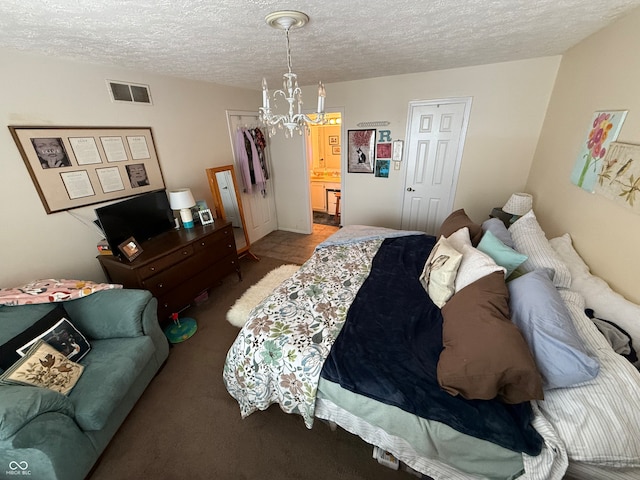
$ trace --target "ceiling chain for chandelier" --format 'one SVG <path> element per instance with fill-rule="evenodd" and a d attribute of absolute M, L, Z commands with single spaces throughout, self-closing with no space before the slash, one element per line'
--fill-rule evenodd
<path fill-rule="evenodd" d="M 292 137 L 295 130 L 300 134 L 311 124 L 317 125 L 325 123 L 325 115 L 324 106 L 326 94 L 324 85 L 319 81 L 318 88 L 318 98 L 317 111 L 314 119 L 302 112 L 302 93 L 297 80 L 297 75 L 292 72 L 289 32 L 293 28 L 299 28 L 303 26 L 309 21 L 309 17 L 304 13 L 295 11 L 278 11 L 270 14 L 265 17 L 267 24 L 274 28 L 284 29 L 286 33 L 287 51 L 287 60 L 288 72 L 283 74 L 283 89 L 274 91 L 273 98 L 274 104 L 278 96 L 282 96 L 288 103 L 288 111 L 285 115 L 272 112 L 271 101 L 266 79 L 262 79 L 262 105 L 259 109 L 259 119 L 268 129 L 270 137 L 276 133 L 276 126 L 280 129 L 284 129 L 286 137 Z"/>

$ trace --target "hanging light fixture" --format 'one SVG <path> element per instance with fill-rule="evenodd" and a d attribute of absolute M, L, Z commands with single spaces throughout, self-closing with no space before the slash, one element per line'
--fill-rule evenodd
<path fill-rule="evenodd" d="M 288 103 L 288 112 L 284 114 L 277 114 L 272 111 L 267 83 L 264 77 L 262 81 L 263 104 L 259 111 L 260 120 L 269 129 L 269 136 L 273 136 L 276 132 L 276 126 L 281 129 L 285 128 L 285 136 L 292 137 L 295 130 L 301 135 L 303 130 L 308 128 L 308 124 L 321 124 L 325 123 L 324 103 L 326 94 L 324 85 L 319 81 L 318 88 L 318 100 L 316 118 L 312 119 L 302 112 L 302 94 L 297 79 L 297 75 L 292 72 L 289 33 L 291 29 L 302 27 L 309 21 L 309 17 L 304 13 L 295 11 L 277 11 L 266 16 L 265 21 L 271 27 L 285 30 L 287 45 L 287 58 L 288 72 L 283 75 L 283 90 L 276 90 L 273 94 L 273 102 L 280 94 Z"/>

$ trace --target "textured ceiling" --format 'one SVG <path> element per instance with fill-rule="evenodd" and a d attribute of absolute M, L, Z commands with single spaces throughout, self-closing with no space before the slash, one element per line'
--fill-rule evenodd
<path fill-rule="evenodd" d="M 291 32 L 292 63 L 301 85 L 310 85 L 320 80 L 327 83 L 483 64 L 561 54 L 584 38 L 640 5 L 640 0 L 339 0 L 292 0 L 286 3 L 278 0 L 1 0 L 0 5 L 0 46 L 84 62 L 117 66 L 169 75 L 257 89 L 264 75 L 272 86 L 279 84 L 286 67 L 286 41 L 284 31 L 271 28 L 263 21 L 266 14 L 283 9 L 304 11 L 311 20 L 305 27 Z"/>

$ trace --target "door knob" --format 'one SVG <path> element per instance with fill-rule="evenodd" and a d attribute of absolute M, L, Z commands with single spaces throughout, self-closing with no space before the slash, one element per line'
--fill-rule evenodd
<path fill-rule="evenodd" d="M 409 192 L 411 192 L 415 191 L 412 187 L 408 187 L 407 190 Z"/>

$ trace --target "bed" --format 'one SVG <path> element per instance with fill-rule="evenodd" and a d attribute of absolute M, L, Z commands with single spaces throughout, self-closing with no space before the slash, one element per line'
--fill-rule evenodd
<path fill-rule="evenodd" d="M 311 258 L 254 309 L 229 350 L 222 375 L 227 389 L 238 402 L 242 418 L 277 403 L 284 412 L 300 415 L 309 429 L 317 418 L 338 426 L 389 453 L 414 470 L 435 479 L 482 479 L 640 478 L 640 374 L 635 365 L 614 350 L 611 343 L 584 312 L 587 307 L 616 324 L 631 337 L 627 347 L 640 344 L 640 308 L 611 291 L 603 281 L 591 275 L 573 247 L 569 235 L 548 241 L 532 210 L 507 229 L 497 218 L 478 226 L 459 209 L 444 222 L 437 237 L 418 232 L 348 225 L 317 247 Z"/>

